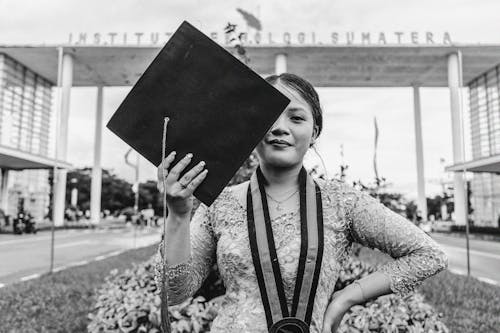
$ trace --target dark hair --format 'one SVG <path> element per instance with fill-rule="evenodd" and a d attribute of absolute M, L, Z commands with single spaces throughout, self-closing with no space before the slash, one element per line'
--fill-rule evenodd
<path fill-rule="evenodd" d="M 322 116 L 322 110 L 320 104 L 319 97 L 314 87 L 306 80 L 297 75 L 289 73 L 283 73 L 279 75 L 271 75 L 265 78 L 266 81 L 271 84 L 274 84 L 279 81 L 284 83 L 290 87 L 295 89 L 301 96 L 311 107 L 313 116 L 314 124 L 318 126 L 317 138 L 319 136 L 322 130 L 323 121 Z"/>

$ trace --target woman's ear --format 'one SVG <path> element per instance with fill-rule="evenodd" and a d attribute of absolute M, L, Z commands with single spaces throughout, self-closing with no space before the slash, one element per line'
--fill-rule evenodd
<path fill-rule="evenodd" d="M 313 130 L 313 132 L 310 144 L 309 146 L 312 147 L 314 144 L 318 136 L 319 128 L 317 125 L 314 125 Z"/>

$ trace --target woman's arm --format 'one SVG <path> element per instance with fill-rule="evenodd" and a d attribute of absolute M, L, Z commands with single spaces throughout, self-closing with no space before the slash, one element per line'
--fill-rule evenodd
<path fill-rule="evenodd" d="M 188 261 L 191 252 L 190 239 L 190 216 L 176 216 L 170 213 L 167 218 L 166 235 L 165 234 L 167 252 L 166 261 L 170 267 Z M 163 240 L 161 246 L 159 247 L 160 255 L 163 256 Z"/>
<path fill-rule="evenodd" d="M 416 287 L 420 285 L 423 280 L 447 268 L 448 260 L 443 250 L 433 239 L 407 219 L 394 212 L 366 193 L 355 189 L 349 185 L 345 185 L 347 190 L 346 196 L 351 199 L 351 205 L 347 205 L 346 213 L 350 226 L 350 233 L 354 241 L 371 248 L 376 248 L 390 255 L 395 260 L 381 266 L 378 271 L 388 277 L 390 290 L 400 296 L 404 296 L 414 291 Z M 362 287 L 366 294 L 367 298 L 375 297 L 384 294 L 386 287 L 380 278 L 375 279 L 366 277 L 362 282 Z"/>
<path fill-rule="evenodd" d="M 382 265 L 379 270 L 354 282 L 341 290 L 334 292 L 325 313 L 322 332 L 325 333 L 336 332 L 345 313 L 353 306 L 392 292 L 401 296 L 409 294 L 425 279 L 447 268 L 448 264 L 447 256 L 436 242 L 419 228 L 405 218 L 394 212 L 366 193 L 358 190 L 344 183 L 338 182 L 333 191 L 341 191 L 340 196 L 345 203 L 345 212 L 349 227 L 352 240 L 370 248 L 376 248 L 388 254 L 396 260 Z"/>
<path fill-rule="evenodd" d="M 202 202 L 196 211 L 190 223 L 187 221 L 183 221 L 179 224 L 174 223 L 179 221 L 171 221 L 167 217 L 167 233 L 166 237 L 167 253 L 166 259 L 168 264 L 167 274 L 169 282 L 168 289 L 168 295 L 169 305 L 179 304 L 192 295 L 199 289 L 206 278 L 215 259 L 215 241 L 213 231 L 213 213 Z M 163 240 L 158 247 L 155 257 L 155 280 L 158 286 L 162 284 L 163 262 Z"/>
<path fill-rule="evenodd" d="M 390 286 L 390 280 L 388 276 L 378 271 L 377 271 L 362 278 L 347 286 L 340 291 L 335 293 L 332 298 L 347 305 L 347 309 L 354 305 L 362 304 L 369 300 L 376 298 L 380 296 L 392 293 Z"/>
<path fill-rule="evenodd" d="M 349 285 L 344 288 L 333 293 L 332 297 L 324 315 L 322 333 L 328 333 L 335 332 L 339 326 L 345 313 L 354 305 L 361 304 L 370 299 L 387 294 L 391 293 L 389 278 L 384 274 L 380 272 L 375 272 Z"/>

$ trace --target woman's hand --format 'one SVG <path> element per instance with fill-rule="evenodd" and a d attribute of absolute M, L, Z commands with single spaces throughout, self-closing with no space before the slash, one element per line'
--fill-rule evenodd
<path fill-rule="evenodd" d="M 325 312 L 323 322 L 323 326 L 322 333 L 333 333 L 337 332 L 337 330 L 344 316 L 350 308 L 354 305 L 362 303 L 364 301 L 362 292 L 356 287 L 351 284 L 343 289 L 333 293 L 332 298 Z"/>
<path fill-rule="evenodd" d="M 158 168 L 158 186 L 160 191 L 165 191 L 166 197 L 166 203 L 169 213 L 182 218 L 190 215 L 193 205 L 192 195 L 194 191 L 206 177 L 208 170 L 203 170 L 205 164 L 203 161 L 199 163 L 186 173 L 178 180 L 181 173 L 191 161 L 193 154 L 188 154 L 182 159 L 168 172 L 167 171 L 170 165 L 174 160 L 175 156 L 175 152 L 171 152 L 162 162 Z M 165 189 L 163 187 L 165 180 Z"/>

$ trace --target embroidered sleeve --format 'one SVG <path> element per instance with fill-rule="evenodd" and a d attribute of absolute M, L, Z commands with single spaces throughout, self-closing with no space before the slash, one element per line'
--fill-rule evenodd
<path fill-rule="evenodd" d="M 400 296 L 405 296 L 411 293 L 427 278 L 447 268 L 448 260 L 442 249 L 433 239 L 407 219 L 391 210 L 367 193 L 358 190 L 348 185 L 344 184 L 346 191 L 345 196 L 349 198 L 350 206 L 347 211 L 347 215 L 350 222 L 350 232 L 353 240 L 365 246 L 378 249 L 388 254 L 396 260 L 380 266 L 379 271 L 389 277 L 391 291 Z"/>
<path fill-rule="evenodd" d="M 184 301 L 198 290 L 208 275 L 211 267 L 215 259 L 215 243 L 213 231 L 213 215 L 207 207 L 202 202 L 191 219 L 190 230 L 191 254 L 187 261 L 170 266 L 169 265 L 166 273 L 169 281 L 168 290 L 168 305 L 175 305 Z M 158 287 L 161 288 L 163 268 L 163 239 L 159 245 L 154 259 L 155 277 L 155 281 Z"/>

